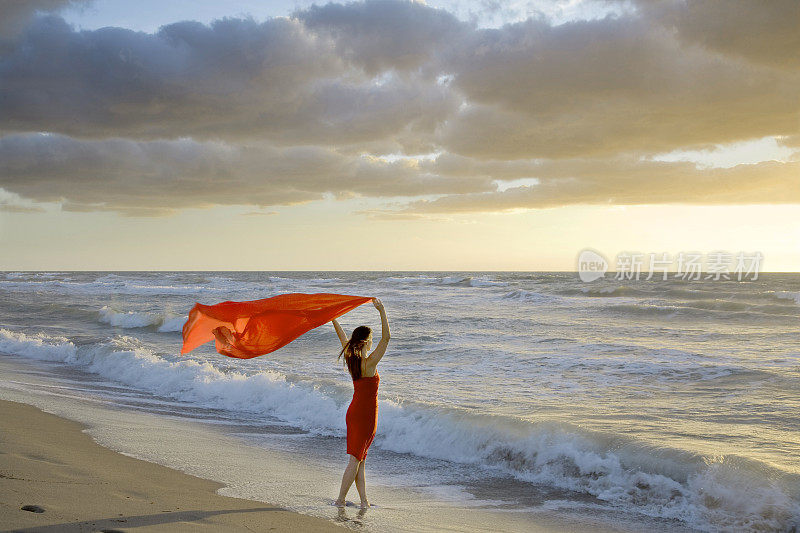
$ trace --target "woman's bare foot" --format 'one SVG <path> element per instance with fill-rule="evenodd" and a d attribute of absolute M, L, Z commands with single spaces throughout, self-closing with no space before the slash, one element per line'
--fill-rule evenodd
<path fill-rule="evenodd" d="M 370 503 L 366 500 L 361 502 L 361 509 L 366 509 L 370 507 Z"/>
<path fill-rule="evenodd" d="M 337 500 L 334 501 L 334 505 L 338 507 L 345 507 L 346 503 L 345 501 L 341 501 L 337 499 Z"/>

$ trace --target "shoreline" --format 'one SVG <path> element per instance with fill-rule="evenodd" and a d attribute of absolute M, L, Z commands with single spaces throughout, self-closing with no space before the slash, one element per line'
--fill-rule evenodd
<path fill-rule="evenodd" d="M 45 412 L 29 404 L 0 399 L 0 515 L 1 531 L 28 531 L 45 532 L 107 530 L 122 531 L 132 528 L 141 533 L 161 531 L 181 532 L 212 531 L 250 532 L 255 531 L 289 531 L 340 532 L 348 529 L 329 520 L 305 515 L 263 502 L 219 495 L 216 491 L 226 485 L 116 452 L 100 445 L 84 432 L 89 426 Z M 34 512 L 22 510 L 27 505 L 42 507 L 45 512 Z"/>
<path fill-rule="evenodd" d="M 19 367 L 12 356 L 0 357 L 0 373 L 5 378 L 0 390 L 0 510 L 0 533 L 11 531 L 292 531 L 339 531 L 356 528 L 363 531 L 496 531 L 553 533 L 579 530 L 614 533 L 634 530 L 606 521 L 565 516 L 542 510 L 532 514 L 526 509 L 482 509 L 481 496 L 442 494 L 403 485 L 384 484 L 370 475 L 370 498 L 377 501 L 377 511 L 363 514 L 349 504 L 345 512 L 329 507 L 331 490 L 338 490 L 341 473 L 338 463 L 332 466 L 326 461 L 309 463 L 307 455 L 268 450 L 192 420 L 162 419 L 159 414 L 107 407 L 102 400 L 73 396 L 63 389 L 64 385 L 32 360 Z M 169 507 L 161 492 L 180 483 L 185 487 L 178 502 Z M 59 489 L 71 485 L 84 490 L 71 501 L 60 497 Z M 22 505 L 41 505 L 47 512 L 39 514 L 19 510 Z M 114 510 L 100 503 L 86 509 L 87 502 L 105 502 L 108 497 L 116 497 Z M 111 490 L 88 491 L 87 484 L 101 482 Z M 162 481 L 147 483 L 155 478 L 143 471 L 156 470 Z M 238 513 L 238 521 L 223 513 Z"/>

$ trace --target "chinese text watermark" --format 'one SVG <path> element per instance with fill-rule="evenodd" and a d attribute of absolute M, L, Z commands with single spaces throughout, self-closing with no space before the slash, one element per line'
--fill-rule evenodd
<path fill-rule="evenodd" d="M 698 252 L 679 252 L 674 258 L 666 252 L 656 253 L 621 252 L 616 257 L 613 280 L 644 280 L 659 279 L 706 280 L 757 280 L 764 255 L 757 251 L 752 253 L 739 252 L 734 254 L 726 251 L 715 251 L 705 254 Z M 605 273 L 610 270 L 608 261 L 599 252 L 589 249 L 583 249 L 578 256 L 578 273 L 581 281 L 588 282 L 605 277 Z"/>

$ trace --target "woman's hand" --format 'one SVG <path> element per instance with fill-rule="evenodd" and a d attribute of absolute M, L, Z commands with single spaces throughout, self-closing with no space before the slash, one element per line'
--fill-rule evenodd
<path fill-rule="evenodd" d="M 372 301 L 376 309 L 380 310 L 379 311 L 383 309 L 383 305 L 379 298 L 375 297 Z"/>

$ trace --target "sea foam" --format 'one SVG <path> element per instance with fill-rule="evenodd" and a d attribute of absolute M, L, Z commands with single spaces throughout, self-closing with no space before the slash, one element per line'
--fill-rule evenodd
<path fill-rule="evenodd" d="M 797 495 L 797 477 L 772 469 L 765 464 L 730 456 L 712 457 L 584 430 L 567 424 L 537 423 L 495 415 L 482 415 L 460 409 L 437 407 L 408 401 L 380 399 L 379 430 L 374 446 L 395 452 L 474 465 L 507 474 L 529 482 L 542 483 L 589 494 L 615 508 L 655 517 L 678 519 L 692 527 L 707 531 L 737 530 L 788 531 L 800 522 L 800 506 Z M 314 434 L 342 438 L 346 431 L 344 420 L 349 398 L 345 393 L 328 391 L 310 382 L 293 382 L 280 372 L 265 370 L 250 373 L 221 370 L 209 362 L 188 358 L 171 360 L 155 354 L 134 337 L 116 335 L 107 342 L 77 346 L 66 337 L 0 329 L 0 351 L 37 359 L 80 365 L 84 370 L 168 398 L 229 411 L 267 415 Z"/>
<path fill-rule="evenodd" d="M 158 326 L 157 331 L 162 332 L 174 332 L 181 331 L 183 326 L 187 320 L 187 316 L 152 312 L 118 311 L 113 309 L 108 306 L 103 306 L 99 311 L 99 321 L 116 327 L 127 328 L 139 328 L 151 326 Z"/>

